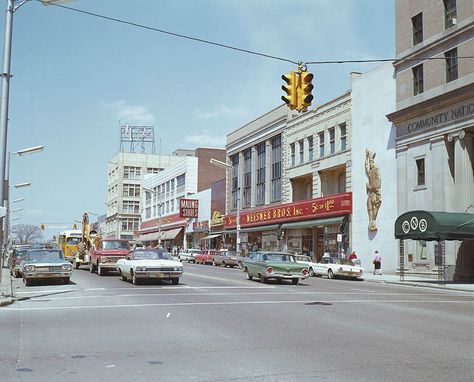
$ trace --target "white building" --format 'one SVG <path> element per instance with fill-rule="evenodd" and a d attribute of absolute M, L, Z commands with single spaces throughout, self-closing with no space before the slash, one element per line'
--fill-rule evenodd
<path fill-rule="evenodd" d="M 141 199 L 140 194 L 141 185 L 144 175 L 152 173 L 157 173 L 179 161 L 182 157 L 174 155 L 161 155 L 138 153 L 118 152 L 108 163 L 107 214 L 105 232 L 105 237 L 118 237 L 131 240 L 136 236 L 139 229 L 141 205 L 140 204 Z"/>
<path fill-rule="evenodd" d="M 395 126 L 384 116 L 395 109 L 395 80 L 393 74 L 393 67 L 389 62 L 378 66 L 363 74 L 352 74 L 352 128 L 351 171 L 353 203 L 352 226 L 352 247 L 365 266 L 369 268 L 372 260 L 374 251 L 378 250 L 382 257 L 382 267 L 385 272 L 395 272 L 398 267 L 398 249 L 394 234 L 394 223 L 397 217 L 397 166 L 395 150 L 396 143 Z M 377 230 L 368 230 L 367 194 L 366 189 L 367 178 L 365 170 L 365 163 L 366 149 L 375 154 L 375 165 L 378 167 L 381 179 L 381 204 L 376 221 Z"/>

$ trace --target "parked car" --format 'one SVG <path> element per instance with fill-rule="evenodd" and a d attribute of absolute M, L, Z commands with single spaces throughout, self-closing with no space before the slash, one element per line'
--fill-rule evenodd
<path fill-rule="evenodd" d="M 274 279 L 279 280 L 290 279 L 294 285 L 297 285 L 300 279 L 305 279 L 310 276 L 306 265 L 296 262 L 294 255 L 288 253 L 276 252 L 255 252 L 253 255 L 246 259 L 244 263 L 244 270 L 247 274 L 248 279 L 251 280 L 255 277 L 258 277 L 262 283 L 266 282 L 269 279 Z"/>
<path fill-rule="evenodd" d="M 22 277 L 21 276 L 21 263 L 26 257 L 27 252 L 29 248 L 29 246 L 22 246 L 24 247 L 13 248 L 9 255 L 8 262 L 8 267 L 12 276 L 16 278 Z"/>
<path fill-rule="evenodd" d="M 295 260 L 299 263 L 305 264 L 307 266 L 309 273 L 310 277 L 315 277 L 316 275 L 314 272 L 314 267 L 318 264 L 314 262 L 313 261 L 310 256 L 304 255 L 295 255 Z"/>
<path fill-rule="evenodd" d="M 326 276 L 331 279 L 339 276 L 346 277 L 350 277 L 354 279 L 360 278 L 363 276 L 364 270 L 360 265 L 348 259 L 343 259 L 335 257 L 322 258 L 321 262 L 317 263 L 313 268 L 315 275 Z"/>
<path fill-rule="evenodd" d="M 30 286 L 34 280 L 62 280 L 66 284 L 70 283 L 70 278 L 72 271 L 72 264 L 64 259 L 64 255 L 62 250 L 56 249 L 28 249 L 25 259 L 21 262 L 21 270 L 24 282 L 26 286 Z"/>
<path fill-rule="evenodd" d="M 238 266 L 239 256 L 240 258 L 240 253 L 235 251 L 223 250 L 216 252 L 213 257 L 213 264 L 216 266 L 221 266 L 221 265 L 225 267 L 228 266 L 233 268 L 234 266 Z"/>
<path fill-rule="evenodd" d="M 185 261 L 189 263 L 196 263 L 196 255 L 200 254 L 201 252 L 201 250 L 197 249 L 186 249 L 178 254 L 178 257 L 181 262 L 183 262 Z"/>
<path fill-rule="evenodd" d="M 196 263 L 201 264 L 213 264 L 214 259 L 214 255 L 218 253 L 217 252 L 216 250 L 203 250 L 203 251 L 195 256 Z"/>
<path fill-rule="evenodd" d="M 183 273 L 183 266 L 181 262 L 173 260 L 171 255 L 158 248 L 137 248 L 134 250 L 130 251 L 126 257 L 117 261 L 116 267 L 120 274 L 122 280 L 126 282 L 129 278 L 134 285 L 138 284 L 140 280 L 170 280 L 174 286 L 179 283 L 179 279 Z"/>

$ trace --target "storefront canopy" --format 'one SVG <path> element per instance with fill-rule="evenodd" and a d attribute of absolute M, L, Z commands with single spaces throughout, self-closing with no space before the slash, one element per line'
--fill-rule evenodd
<path fill-rule="evenodd" d="M 221 236 L 221 234 L 211 234 L 207 236 L 200 239 L 202 240 L 215 238 Z"/>
<path fill-rule="evenodd" d="M 164 240 L 173 240 L 179 233 L 182 229 L 182 227 L 178 228 L 159 232 L 155 232 L 143 234 L 139 236 L 139 240 L 144 241 L 158 241 L 159 239 Z"/>
<path fill-rule="evenodd" d="M 400 239 L 407 239 L 431 241 L 446 240 L 453 240 L 474 239 L 474 214 L 466 213 L 438 212 L 419 210 L 413 210 L 405 213 L 399 216 L 395 223 L 395 238 Z"/>

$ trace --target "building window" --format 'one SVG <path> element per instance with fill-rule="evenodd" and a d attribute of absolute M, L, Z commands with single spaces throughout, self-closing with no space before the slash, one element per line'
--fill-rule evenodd
<path fill-rule="evenodd" d="M 299 143 L 299 162 L 300 164 L 304 163 L 304 140 L 300 140 Z"/>
<path fill-rule="evenodd" d="M 320 132 L 318 135 L 319 141 L 319 156 L 320 158 L 324 157 L 324 132 Z"/>
<path fill-rule="evenodd" d="M 291 165 L 292 167 L 296 165 L 295 152 L 295 143 L 291 143 L 290 146 Z"/>
<path fill-rule="evenodd" d="M 308 148 L 308 160 L 311 161 L 314 159 L 314 140 L 313 136 L 311 136 L 307 138 Z"/>
<path fill-rule="evenodd" d="M 347 130 L 346 123 L 343 123 L 339 125 L 340 133 L 340 139 L 341 147 L 341 151 L 343 151 L 347 150 Z"/>
<path fill-rule="evenodd" d="M 139 212 L 139 201 L 123 201 L 123 213 L 126 214 L 138 214 Z"/>
<path fill-rule="evenodd" d="M 413 36 L 413 45 L 417 45 L 417 44 L 422 42 L 423 40 L 423 28 L 422 13 L 419 13 L 419 14 L 413 17 L 412 16 Z"/>
<path fill-rule="evenodd" d="M 343 173 L 339 175 L 338 180 L 338 192 L 341 193 L 346 191 L 346 175 L 347 174 Z"/>
<path fill-rule="evenodd" d="M 272 140 L 272 179 L 271 177 L 272 196 L 271 201 L 273 202 L 281 200 L 281 175 L 282 171 L 281 166 L 281 137 L 277 137 Z"/>
<path fill-rule="evenodd" d="M 446 29 L 456 24 L 457 20 L 456 0 L 444 0 L 445 18 L 445 27 Z"/>
<path fill-rule="evenodd" d="M 237 155 L 235 155 L 231 158 L 232 168 L 232 180 L 231 184 L 232 196 L 232 204 L 231 208 L 236 209 L 237 207 L 238 195 L 239 190 L 238 189 L 239 186 L 238 181 L 239 159 L 238 153 Z"/>
<path fill-rule="evenodd" d="M 124 179 L 140 179 L 141 177 L 141 168 L 139 167 L 128 166 L 124 166 Z"/>
<path fill-rule="evenodd" d="M 139 227 L 139 219 L 127 218 L 122 218 L 121 224 L 122 228 L 122 231 L 138 231 Z"/>
<path fill-rule="evenodd" d="M 251 204 L 251 183 L 252 167 L 251 154 L 251 150 L 249 149 L 244 152 L 244 166 L 243 189 L 243 197 L 244 201 L 243 203 L 244 207 L 249 207 Z"/>
<path fill-rule="evenodd" d="M 414 94 L 415 95 L 423 93 L 423 65 L 421 64 L 412 69 L 413 74 L 413 78 Z"/>
<path fill-rule="evenodd" d="M 123 196 L 126 197 L 139 197 L 140 195 L 140 185 L 132 184 L 124 184 L 123 187 Z"/>
<path fill-rule="evenodd" d="M 265 143 L 261 143 L 257 148 L 257 186 L 256 205 L 265 204 L 265 183 L 266 161 L 266 150 Z"/>
<path fill-rule="evenodd" d="M 335 154 L 335 129 L 334 127 L 329 129 L 330 150 L 330 154 L 332 155 Z"/>
<path fill-rule="evenodd" d="M 183 175 L 179 175 L 176 179 L 176 186 L 177 190 L 181 188 L 184 188 L 185 184 L 185 174 L 181 174 Z"/>
<path fill-rule="evenodd" d="M 159 172 L 159 168 L 147 168 L 147 174 L 155 174 Z"/>
<path fill-rule="evenodd" d="M 458 77 L 458 63 L 457 48 L 455 48 L 445 53 L 446 67 L 446 82 L 449 82 L 457 79 Z"/>
<path fill-rule="evenodd" d="M 416 160 L 417 172 L 417 186 L 424 186 L 425 184 L 425 159 L 423 158 Z"/>

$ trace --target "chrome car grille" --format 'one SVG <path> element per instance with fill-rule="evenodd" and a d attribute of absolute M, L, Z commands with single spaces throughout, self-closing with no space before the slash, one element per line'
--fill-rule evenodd
<path fill-rule="evenodd" d="M 62 271 L 62 267 L 60 266 L 52 266 L 48 267 L 37 267 L 36 270 L 38 272 L 57 272 Z"/>
<path fill-rule="evenodd" d="M 174 267 L 148 267 L 147 266 L 146 271 L 152 271 L 167 272 L 171 272 L 175 271 Z"/>

